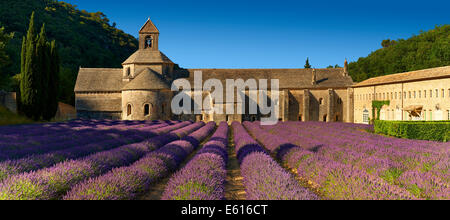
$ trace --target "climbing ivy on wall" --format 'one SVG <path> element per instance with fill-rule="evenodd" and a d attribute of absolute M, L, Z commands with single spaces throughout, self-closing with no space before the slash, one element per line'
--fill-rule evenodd
<path fill-rule="evenodd" d="M 372 101 L 372 114 L 374 119 L 375 117 L 375 110 L 377 114 L 376 119 L 376 120 L 380 120 L 380 115 L 382 107 L 386 105 L 388 106 L 390 105 L 390 101 L 388 100 L 382 101 L 378 101 L 379 100 L 375 101 Z"/>

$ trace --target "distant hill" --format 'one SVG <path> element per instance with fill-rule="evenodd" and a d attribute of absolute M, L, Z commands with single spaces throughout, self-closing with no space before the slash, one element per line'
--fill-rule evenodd
<path fill-rule="evenodd" d="M 364 58 L 360 58 L 357 62 L 349 63 L 349 72 L 355 82 L 360 82 L 369 78 L 379 76 L 436 67 L 446 66 L 450 65 L 450 25 L 443 25 L 427 32 L 422 32 L 418 35 L 406 40 L 400 39 L 395 41 L 387 40 L 383 41 L 382 44 L 383 48 L 376 51 Z"/>
<path fill-rule="evenodd" d="M 62 73 L 63 87 L 62 101 L 73 104 L 73 87 L 75 83 L 76 74 L 79 67 L 120 67 L 122 62 L 137 49 L 138 42 L 136 38 L 116 28 L 115 23 L 111 24 L 107 18 L 102 12 L 90 13 L 86 11 L 76 9 L 76 6 L 64 2 L 51 0 L 0 0 L 0 26 L 4 26 L 7 32 L 15 32 L 14 38 L 10 43 L 8 50 L 13 64 L 0 71 L 11 76 L 20 72 L 20 51 L 22 37 L 26 33 L 32 11 L 36 12 L 36 25 L 39 29 L 41 24 L 45 23 L 48 37 L 57 41 L 61 58 L 63 68 Z"/>

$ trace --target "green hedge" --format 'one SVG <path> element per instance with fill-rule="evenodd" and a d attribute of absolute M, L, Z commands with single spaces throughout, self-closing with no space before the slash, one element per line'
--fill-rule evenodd
<path fill-rule="evenodd" d="M 375 121 L 375 125 L 374 128 L 376 133 L 402 138 L 411 139 L 426 140 L 446 142 L 450 141 L 450 121 L 392 121 L 379 121 Z"/>

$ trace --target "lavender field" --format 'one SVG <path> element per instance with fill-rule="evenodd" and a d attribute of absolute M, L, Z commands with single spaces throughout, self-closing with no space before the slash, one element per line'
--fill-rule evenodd
<path fill-rule="evenodd" d="M 139 121 L 76 120 L 64 123 L 41 124 L 0 127 L 0 200 L 139 200 L 148 199 L 175 200 L 231 200 L 236 199 L 228 192 L 232 190 L 248 200 L 450 200 L 449 182 L 450 143 L 399 139 L 373 134 L 370 126 L 352 124 L 309 122 L 281 122 L 273 126 L 262 126 L 257 122 L 234 123 L 230 126 L 226 123 L 210 123 L 183 121 Z M 231 171 L 237 171 L 238 177 L 230 178 Z"/>

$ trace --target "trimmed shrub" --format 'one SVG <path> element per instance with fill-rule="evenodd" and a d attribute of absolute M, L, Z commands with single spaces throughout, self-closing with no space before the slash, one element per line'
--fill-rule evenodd
<path fill-rule="evenodd" d="M 378 133 L 401 138 L 410 139 L 426 140 L 435 141 L 448 142 L 450 139 L 450 121 L 387 121 L 375 121 L 375 132 Z"/>

